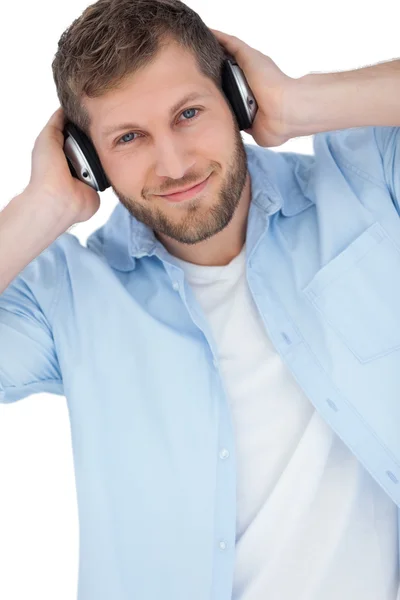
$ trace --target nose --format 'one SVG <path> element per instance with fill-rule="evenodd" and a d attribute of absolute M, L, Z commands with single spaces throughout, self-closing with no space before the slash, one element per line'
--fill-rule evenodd
<path fill-rule="evenodd" d="M 182 179 L 185 175 L 196 162 L 190 158 L 187 150 L 177 140 L 173 140 L 171 136 L 163 136 L 163 139 L 156 144 L 156 174 L 160 177 L 166 177 L 177 180 Z"/>

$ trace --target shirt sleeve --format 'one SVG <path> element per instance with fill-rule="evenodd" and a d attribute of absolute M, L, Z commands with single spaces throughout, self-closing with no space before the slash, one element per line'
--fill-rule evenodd
<path fill-rule="evenodd" d="M 387 192 L 398 214 L 400 215 L 400 127 L 380 126 L 365 126 L 319 133 L 314 136 L 314 144 L 315 154 L 321 157 L 321 160 L 332 161 L 336 162 L 338 166 L 348 167 L 364 179 L 381 188 Z"/>
<path fill-rule="evenodd" d="M 374 127 L 373 130 L 377 146 L 382 162 L 382 166 L 384 178 L 394 204 L 398 213 L 400 214 L 400 127 Z"/>
<path fill-rule="evenodd" d="M 60 281 L 63 271 L 62 266 L 57 259 L 57 253 L 54 248 L 49 247 L 23 270 L 0 295 L 0 402 L 5 403 L 13 402 L 35 393 L 46 392 L 63 395 L 62 379 L 52 332 L 52 319 L 60 287 Z"/>

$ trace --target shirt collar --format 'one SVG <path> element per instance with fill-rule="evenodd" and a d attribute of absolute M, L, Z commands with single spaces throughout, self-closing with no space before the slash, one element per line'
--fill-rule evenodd
<path fill-rule="evenodd" d="M 244 144 L 251 181 L 251 202 L 248 221 L 248 236 L 254 231 L 259 231 L 260 226 L 254 228 L 254 219 L 262 217 L 265 224 L 268 217 L 280 210 L 284 216 L 291 217 L 308 208 L 313 201 L 308 197 L 310 167 L 313 161 L 312 156 L 278 152 L 251 144 Z M 87 247 L 105 258 L 112 267 L 122 271 L 134 270 L 136 260 L 144 256 L 150 256 L 156 253 L 161 244 L 150 228 L 133 217 L 119 201 L 108 221 L 99 229 L 92 233 L 87 240 Z"/>

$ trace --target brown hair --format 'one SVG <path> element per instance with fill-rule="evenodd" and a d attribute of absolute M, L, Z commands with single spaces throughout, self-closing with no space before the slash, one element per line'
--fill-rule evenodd
<path fill-rule="evenodd" d="M 221 91 L 221 67 L 225 54 L 217 39 L 196 12 L 179 0 L 99 0 L 87 7 L 79 17 L 64 31 L 58 43 L 58 49 L 52 63 L 53 75 L 59 100 L 67 118 L 89 135 L 90 117 L 81 102 L 84 96 L 97 97 L 118 87 L 126 77 L 150 63 L 168 40 L 173 39 L 193 53 L 200 71 L 215 82 Z"/>

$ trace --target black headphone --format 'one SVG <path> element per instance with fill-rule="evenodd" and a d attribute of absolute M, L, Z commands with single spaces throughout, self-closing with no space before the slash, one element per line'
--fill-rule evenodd
<path fill-rule="evenodd" d="M 106 190 L 110 185 L 93 144 L 87 135 L 71 122 L 67 122 L 64 128 L 64 152 L 66 156 L 71 174 L 100 192 Z M 221 74 L 223 91 L 231 105 L 240 129 L 242 130 L 251 128 L 258 109 L 256 100 L 247 82 L 243 72 L 233 57 L 228 54 L 223 63 Z"/>

